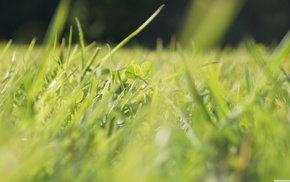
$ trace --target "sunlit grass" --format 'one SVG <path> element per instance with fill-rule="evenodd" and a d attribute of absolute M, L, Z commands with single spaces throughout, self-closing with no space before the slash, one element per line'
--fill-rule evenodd
<path fill-rule="evenodd" d="M 70 36 L 57 43 L 55 37 L 52 42 L 48 40 L 43 46 L 35 46 L 35 38 L 28 46 L 19 46 L 8 43 L 1 43 L 0 96 L 0 171 L 1 181 L 157 181 L 265 181 L 277 179 L 289 179 L 290 115 L 289 74 L 290 44 L 288 36 L 274 51 L 264 46 L 249 42 L 240 45 L 237 49 L 215 50 L 204 52 L 188 47 L 186 50 L 177 45 L 170 49 L 147 50 L 139 47 L 133 48 L 121 48 L 122 44 L 114 48 L 92 44 L 86 45 L 81 36 L 78 44 L 72 44 Z"/>
<path fill-rule="evenodd" d="M 191 2 L 187 11 L 187 16 L 186 16 L 179 34 L 180 41 L 183 46 L 186 47 L 193 44 L 195 48 L 200 49 L 207 49 L 219 46 L 227 32 L 231 24 L 239 12 L 246 0 L 233 0 L 229 1 L 219 0 L 196 0 Z"/>
<path fill-rule="evenodd" d="M 27 99 L 30 83 L 38 67 L 33 55 L 29 60 L 24 60 L 25 51 L 22 52 L 12 45 L 1 60 L 3 64 L 7 64 L 1 75 L 8 72 L 8 77 L 1 77 L 1 136 L 0 149 L 1 157 L 0 170 L 3 181 L 41 180 L 46 181 L 64 180 L 84 181 L 88 180 L 113 181 L 196 181 L 224 179 L 232 181 L 261 181 L 274 178 L 286 178 L 290 167 L 288 162 L 289 148 L 289 83 L 286 76 L 279 70 L 270 80 L 266 68 L 269 63 L 271 53 L 267 48 L 252 44 L 244 44 L 238 49 L 230 51 L 215 51 L 204 53 L 180 50 L 170 51 L 165 49 L 158 52 L 138 48 L 121 49 L 110 57 L 111 61 L 97 67 L 105 53 L 96 56 L 96 62 L 91 65 L 84 77 L 81 65 L 81 48 L 67 56 L 67 50 L 61 53 L 53 49 L 48 55 L 49 64 L 37 88 L 38 92 L 34 92 L 32 101 Z M 147 61 L 154 63 L 155 71 L 146 85 L 143 80 L 126 77 L 126 68 L 133 63 L 140 66 Z M 286 62 L 278 66 L 289 72 L 289 53 L 282 58 Z M 94 46 L 85 53 L 88 62 L 94 55 Z M 69 63 L 59 64 L 60 55 L 66 55 L 61 59 L 66 60 L 66 56 L 73 58 Z M 11 58 L 16 49 L 17 56 L 12 64 Z M 108 52 L 105 45 L 100 52 Z M 264 59 L 258 61 L 256 53 Z M 10 63 L 4 63 L 7 57 Z M 186 70 L 182 62 L 186 62 Z M 32 48 L 31 55 L 35 52 Z"/>

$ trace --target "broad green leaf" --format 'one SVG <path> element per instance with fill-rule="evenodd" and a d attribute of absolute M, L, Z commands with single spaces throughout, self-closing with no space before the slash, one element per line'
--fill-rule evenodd
<path fill-rule="evenodd" d="M 128 66 L 125 72 L 125 74 L 127 78 L 136 79 L 140 79 L 140 77 L 141 69 L 139 65 L 135 64 L 132 64 Z"/>
<path fill-rule="evenodd" d="M 154 71 L 154 65 L 150 62 L 147 61 L 143 63 L 141 67 L 141 74 L 143 79 L 149 79 L 152 75 Z"/>

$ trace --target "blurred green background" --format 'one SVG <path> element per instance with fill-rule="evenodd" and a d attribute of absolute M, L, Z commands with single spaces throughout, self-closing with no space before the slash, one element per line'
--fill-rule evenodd
<path fill-rule="evenodd" d="M 184 24 L 187 15 L 189 15 L 188 10 L 192 10 L 191 5 L 200 0 L 121 0 L 72 0 L 70 15 L 63 35 L 69 33 L 68 29 L 71 24 L 75 27 L 75 17 L 79 18 L 82 25 L 86 41 L 96 41 L 114 43 L 119 42 L 137 28 L 162 4 L 166 5 L 159 16 L 140 34 L 130 43 L 136 43 L 152 47 L 156 45 L 156 38 L 162 38 L 164 45 L 168 44 L 173 36 L 179 33 Z M 238 9 L 235 10 L 235 13 L 218 42 L 222 45 L 236 45 L 241 41 L 248 38 L 252 38 L 259 43 L 272 44 L 280 41 L 290 28 L 290 0 L 235 0 L 242 2 Z M 18 43 L 28 43 L 35 35 L 38 39 L 39 44 L 44 36 L 54 11 L 58 4 L 59 0 L 2 0 L 0 3 L 0 41 L 11 39 Z M 214 0 L 207 0 L 207 4 L 197 19 L 202 22 L 203 13 L 210 7 Z M 76 28 L 74 28 L 74 35 L 76 38 L 78 34 Z M 231 2 L 231 0 L 220 0 L 226 3 Z M 209 30 L 215 33 L 215 29 Z"/>

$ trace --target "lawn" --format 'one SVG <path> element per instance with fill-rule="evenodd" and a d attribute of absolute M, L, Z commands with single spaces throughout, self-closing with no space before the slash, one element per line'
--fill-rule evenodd
<path fill-rule="evenodd" d="M 69 36 L 58 43 L 52 35 L 42 46 L 35 45 L 35 39 L 28 45 L 16 45 L 5 42 L 0 45 L 0 158 L 0 171 L 1 181 L 140 181 L 270 181 L 276 179 L 289 179 L 290 163 L 290 79 L 288 75 L 290 71 L 290 40 L 288 35 L 275 49 L 249 41 L 244 43 L 238 47 L 221 50 L 201 51 L 192 46 L 183 48 L 177 43 L 167 48 L 160 46 L 155 50 L 150 50 L 140 47 L 123 48 L 113 46 L 84 43 L 81 34 L 79 44 L 72 44 Z"/>

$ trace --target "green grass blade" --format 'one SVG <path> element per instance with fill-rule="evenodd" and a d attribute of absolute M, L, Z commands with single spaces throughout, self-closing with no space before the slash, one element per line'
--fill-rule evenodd
<path fill-rule="evenodd" d="M 93 63 L 100 50 L 101 49 L 97 47 L 94 52 L 92 56 L 87 64 L 82 71 L 81 81 L 82 81 L 87 71 L 88 71 L 90 67 Z"/>
<path fill-rule="evenodd" d="M 212 124 L 214 123 L 208 111 L 207 110 L 205 105 L 203 101 L 193 80 L 189 69 L 190 67 L 187 63 L 185 59 L 182 59 L 183 63 L 184 63 L 185 73 L 186 78 L 191 96 L 195 103 L 197 107 L 198 108 L 205 119 L 207 121 L 211 123 Z"/>
<path fill-rule="evenodd" d="M 271 71 L 272 72 L 274 73 L 278 71 L 280 66 L 284 63 L 282 62 L 285 61 L 285 57 L 290 54 L 290 30 L 285 36 L 281 42 L 275 50 L 271 57 L 270 62 L 268 66 Z"/>
<path fill-rule="evenodd" d="M 154 124 L 158 109 L 158 102 L 161 102 L 158 99 L 158 88 L 156 88 L 158 87 L 154 88 L 152 99 L 150 111 L 150 115 L 148 123 L 152 125 Z"/>
<path fill-rule="evenodd" d="M 227 103 L 225 99 L 225 94 L 224 96 L 225 91 L 222 89 L 221 84 L 219 81 L 218 75 L 217 74 L 215 70 L 213 64 L 209 65 L 209 73 L 210 75 L 208 79 L 208 85 L 217 105 L 216 111 L 217 110 L 220 112 L 216 113 L 221 117 L 225 117 L 230 111 L 227 105 Z"/>
<path fill-rule="evenodd" d="M 56 34 L 59 35 L 60 35 L 63 30 L 64 26 L 66 22 L 69 10 L 70 4 L 70 0 L 61 0 L 58 6 L 53 18 L 49 27 L 44 41 L 44 45 L 49 46 L 51 46 L 52 45 Z"/>
<path fill-rule="evenodd" d="M 34 37 L 29 45 L 28 49 L 24 57 L 24 60 L 28 60 L 29 58 L 30 55 L 31 57 L 31 54 L 35 45 L 36 41 L 36 37 L 35 39 Z"/>
<path fill-rule="evenodd" d="M 119 49 L 122 47 L 129 41 L 134 37 L 140 33 L 144 28 L 150 24 L 153 20 L 160 12 L 164 7 L 166 5 L 163 5 L 161 6 L 146 20 L 138 29 L 133 32 L 127 37 L 122 41 L 108 54 L 102 59 L 102 62 L 106 61 L 111 55 L 112 54 L 113 54 Z"/>
<path fill-rule="evenodd" d="M 27 101 L 29 106 L 29 107 L 33 108 L 33 103 L 39 92 L 41 87 L 40 86 L 43 81 L 44 76 L 45 72 L 45 69 L 47 69 L 47 65 L 49 61 L 51 51 L 52 51 L 56 33 L 59 32 L 58 35 L 63 30 L 68 13 L 70 2 L 70 0 L 61 0 L 59 4 L 52 21 L 47 32 L 44 42 L 45 50 L 40 61 L 38 69 L 37 69 L 33 79 L 28 87 Z"/>
<path fill-rule="evenodd" d="M 65 63 L 68 64 L 71 54 L 72 39 L 73 30 L 71 25 L 70 28 L 70 29 L 68 41 L 67 54 Z"/>
<path fill-rule="evenodd" d="M 245 66 L 245 77 L 246 81 L 247 91 L 249 93 L 251 93 L 252 89 L 251 76 L 249 70 L 247 66 Z"/>
<path fill-rule="evenodd" d="M 0 59 L 1 61 L 3 57 L 8 50 L 12 43 L 12 39 L 11 41 L 10 39 L 4 48 L 1 54 L 0 55 Z"/>
<path fill-rule="evenodd" d="M 85 45 L 84 40 L 83 33 L 80 22 L 77 17 L 76 19 L 75 17 L 75 19 L 79 33 L 79 42 L 81 46 L 82 60 L 82 69 L 84 68 L 85 60 L 85 55 L 84 57 L 85 53 Z"/>

